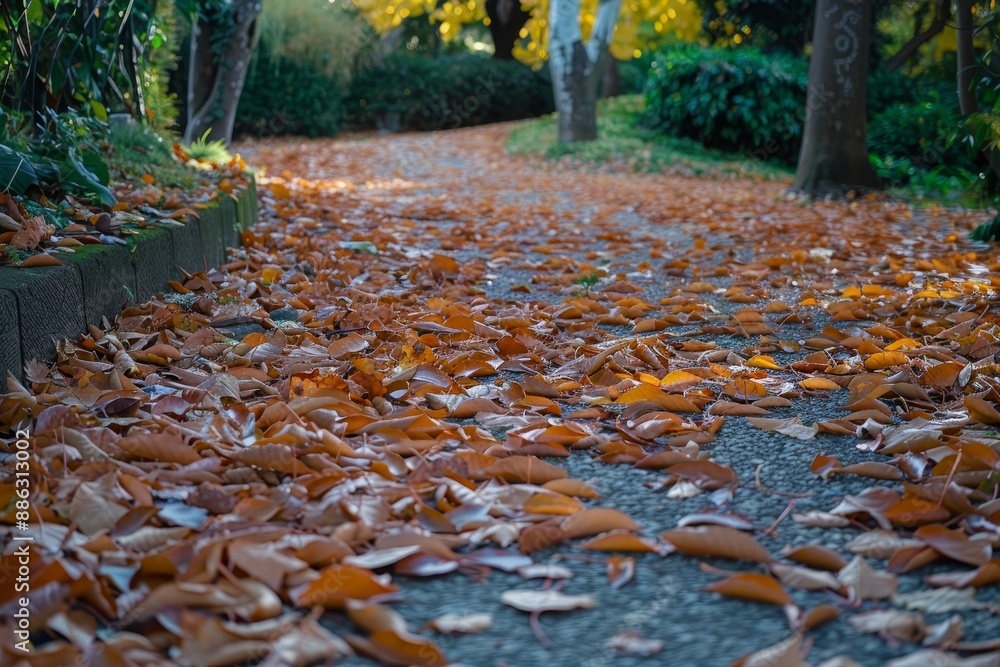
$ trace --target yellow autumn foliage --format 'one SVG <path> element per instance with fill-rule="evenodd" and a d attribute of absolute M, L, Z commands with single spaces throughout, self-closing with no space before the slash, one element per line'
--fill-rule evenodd
<path fill-rule="evenodd" d="M 624 0 L 610 49 L 613 56 L 621 61 L 639 57 L 649 44 L 640 37 L 640 24 L 648 23 L 657 36 L 685 41 L 695 41 L 701 32 L 702 14 L 694 0 Z M 443 40 L 452 40 L 458 37 L 463 25 L 480 22 L 489 25 L 484 0 L 449 0 L 439 5 L 432 0 L 353 0 L 363 15 L 379 33 L 384 33 L 400 25 L 405 18 L 425 15 L 436 26 Z M 538 66 L 547 59 L 549 1 L 545 0 L 522 0 L 521 5 L 531 16 L 521 31 L 521 39 L 514 47 L 514 56 L 525 65 Z M 595 21 L 598 0 L 582 0 L 580 23 L 583 38 L 587 39 Z"/>

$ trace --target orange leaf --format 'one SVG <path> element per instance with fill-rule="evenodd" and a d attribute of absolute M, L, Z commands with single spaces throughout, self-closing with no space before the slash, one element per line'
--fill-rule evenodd
<path fill-rule="evenodd" d="M 745 362 L 744 363 L 745 366 L 759 368 L 774 370 L 780 370 L 781 366 L 777 364 L 772 356 L 759 354 L 752 357 Z"/>
<path fill-rule="evenodd" d="M 964 398 L 964 402 L 971 418 L 980 423 L 993 425 L 1000 424 L 1000 412 L 982 397 L 969 395 Z"/>
<path fill-rule="evenodd" d="M 664 532 L 661 536 L 685 554 L 701 557 L 717 557 L 758 562 L 771 562 L 773 558 L 752 536 L 735 529 L 722 526 L 701 526 L 690 528 L 682 528 Z"/>
<path fill-rule="evenodd" d="M 901 352 L 880 352 L 871 355 L 865 360 L 864 365 L 866 369 L 871 371 L 884 369 L 894 366 L 905 365 L 909 363 L 909 358 Z"/>
<path fill-rule="evenodd" d="M 579 544 L 578 548 L 585 550 L 602 551 L 635 552 L 655 553 L 661 551 L 651 540 L 635 534 L 622 531 L 610 531 Z"/>
<path fill-rule="evenodd" d="M 793 600 L 778 581 L 767 575 L 756 573 L 741 573 L 729 577 L 723 580 L 709 585 L 701 590 L 709 592 L 716 592 L 726 596 L 765 603 L 780 605 L 790 604 Z"/>
<path fill-rule="evenodd" d="M 18 265 L 21 268 L 31 268 L 55 266 L 63 266 L 62 262 L 50 255 L 45 253 L 40 253 L 27 258 Z"/>
<path fill-rule="evenodd" d="M 577 513 L 565 520 L 561 526 L 562 532 L 566 538 L 591 536 L 617 529 L 626 530 L 640 530 L 642 527 L 625 514 L 617 510 L 609 508 L 591 508 Z"/>
<path fill-rule="evenodd" d="M 322 571 L 319 578 L 305 586 L 304 590 L 298 592 L 298 604 L 306 607 L 323 606 L 330 609 L 342 609 L 349 599 L 361 600 L 396 591 L 398 587 L 374 575 L 370 570 L 350 565 L 331 565 Z"/>
<path fill-rule="evenodd" d="M 842 388 L 840 385 L 833 381 L 825 378 L 817 377 L 810 377 L 799 382 L 798 384 L 805 389 L 817 391 L 834 391 Z"/>
<path fill-rule="evenodd" d="M 525 502 L 523 508 L 526 512 L 536 514 L 571 515 L 583 509 L 583 505 L 578 501 L 567 496 L 544 493 L 539 493 L 534 495 Z"/>

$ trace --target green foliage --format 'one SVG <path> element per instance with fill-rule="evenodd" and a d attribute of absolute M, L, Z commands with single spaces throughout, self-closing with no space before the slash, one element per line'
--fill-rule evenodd
<path fill-rule="evenodd" d="M 986 241 L 1000 241 L 1000 214 L 988 221 L 977 226 L 971 233 L 970 236 L 973 240 Z"/>
<path fill-rule="evenodd" d="M 589 290 L 599 282 L 601 276 L 595 271 L 583 274 L 573 282 L 578 285 L 582 286 L 584 289 Z"/>
<path fill-rule="evenodd" d="M 358 18 L 351 3 L 332 3 L 315 0 L 287 0 L 265 3 L 260 19 L 261 37 L 240 100 L 236 122 L 236 133 L 258 136 L 285 134 L 312 136 L 327 136 L 337 133 L 344 119 L 343 99 L 348 90 L 355 70 L 369 61 L 376 45 L 376 38 L 367 22 Z"/>
<path fill-rule="evenodd" d="M 157 132 L 168 132 L 176 127 L 179 113 L 177 95 L 169 91 L 170 73 L 177 68 L 180 58 L 178 53 L 183 39 L 183 26 L 173 2 L 160 1 L 156 3 L 153 21 L 149 29 L 152 36 L 145 51 L 145 65 L 141 75 L 146 94 L 145 99 L 147 110 L 147 115 Z"/>
<path fill-rule="evenodd" d="M 627 61 L 618 61 L 619 86 L 622 94 L 641 94 L 645 89 L 651 68 L 651 64 L 656 56 L 655 52 L 649 51 L 643 51 L 640 57 Z"/>
<path fill-rule="evenodd" d="M 102 155 L 101 138 L 107 130 L 103 123 L 71 111 L 59 115 L 46 109 L 47 121 L 28 143 L 23 134 L 6 136 L 0 155 L 0 185 L 17 194 L 27 194 L 37 187 L 52 197 L 65 193 L 111 206 L 117 201 L 108 187 L 110 174 Z"/>
<path fill-rule="evenodd" d="M 776 53 L 765 55 L 752 48 L 723 49 L 689 46 L 660 54 L 654 59 L 645 92 L 646 102 L 645 123 L 649 128 L 676 136 L 694 139 L 707 147 L 744 153 L 760 160 L 775 158 L 790 164 L 796 157 L 800 146 L 808 82 L 807 64 L 801 59 Z"/>
<path fill-rule="evenodd" d="M 335 77 L 328 77 L 310 65 L 274 57 L 266 44 L 260 44 L 244 86 L 236 116 L 235 133 L 244 135 L 261 136 L 288 134 L 306 136 L 331 136 L 339 130 L 343 119 L 343 81 Z"/>
<path fill-rule="evenodd" d="M 144 95 L 146 89 L 141 70 L 140 58 L 158 36 L 154 19 L 155 0 L 87 0 L 80 2 L 67 2 L 59 0 L 15 0 L 4 4 L 4 12 L 0 19 L 0 54 L 5 70 L 0 91 L 0 105 L 26 112 L 37 122 L 45 121 L 45 109 L 50 107 L 59 112 L 74 108 L 105 121 L 109 112 L 124 110 L 141 116 L 145 114 Z"/>
<path fill-rule="evenodd" d="M 209 140 L 210 130 L 206 130 L 204 134 L 189 145 L 184 147 L 184 152 L 191 158 L 200 162 L 216 164 L 223 164 L 232 160 L 232 156 L 227 149 L 227 145 L 224 139 Z"/>
<path fill-rule="evenodd" d="M 921 189 L 944 190 L 966 187 L 976 180 L 976 156 L 968 142 L 962 140 L 965 136 L 954 93 L 944 99 L 933 89 L 921 88 L 922 101 L 893 103 L 870 118 L 868 126 L 868 142 L 874 165 L 880 175 L 893 186 L 921 185 Z"/>
<path fill-rule="evenodd" d="M 739 154 L 731 154 L 705 148 L 697 142 L 686 138 L 679 138 L 650 130 L 642 126 L 643 108 L 643 97 L 638 95 L 624 95 L 610 99 L 600 100 L 598 106 L 598 140 L 568 144 L 556 142 L 555 118 L 550 116 L 518 124 L 512 130 L 506 145 L 507 151 L 512 154 L 529 155 L 552 159 L 569 159 L 597 165 L 616 164 L 641 172 L 667 173 L 688 176 L 706 175 L 714 178 L 753 177 L 768 179 L 788 179 L 791 175 L 787 169 L 773 163 L 756 161 Z"/>
<path fill-rule="evenodd" d="M 171 142 L 161 136 L 149 127 L 138 123 L 135 123 L 110 131 L 108 164 L 111 175 L 114 180 L 125 182 L 139 182 L 144 174 L 155 174 L 157 184 L 162 187 L 174 187 L 190 190 L 196 189 L 196 172 L 175 159 L 171 149 Z"/>
<path fill-rule="evenodd" d="M 552 91 L 547 69 L 535 72 L 516 62 L 493 60 L 480 55 L 466 54 L 430 58 L 400 53 L 389 57 L 380 63 L 360 71 L 354 80 L 349 97 L 352 125 L 360 128 L 383 127 L 394 129 L 439 130 L 538 116 L 553 111 Z"/>

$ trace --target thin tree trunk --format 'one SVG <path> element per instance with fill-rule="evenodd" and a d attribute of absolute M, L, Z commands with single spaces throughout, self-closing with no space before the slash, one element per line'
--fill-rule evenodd
<path fill-rule="evenodd" d="M 549 22 L 550 28 L 549 58 L 555 104 L 558 114 L 558 141 L 562 143 L 593 140 L 597 138 L 596 115 L 596 102 L 603 62 L 615 28 L 621 0 L 599 0 L 596 20 L 587 44 L 583 43 L 579 24 L 580 0 L 551 0 Z"/>
<path fill-rule="evenodd" d="M 869 162 L 866 134 L 867 72 L 869 37 L 871 26 L 871 0 L 817 0 L 816 21 L 809 72 L 809 86 L 805 125 L 795 181 L 792 189 L 813 196 L 842 195 L 850 191 L 873 189 L 879 187 L 879 180 Z"/>
<path fill-rule="evenodd" d="M 973 0 L 957 0 L 957 91 L 961 114 L 966 116 L 980 111 L 974 83 L 977 64 L 974 41 L 975 26 L 973 11 Z M 995 175 L 1000 176 L 1000 158 L 991 145 L 982 149 Z"/>
<path fill-rule="evenodd" d="M 918 52 L 919 48 L 941 32 L 945 27 L 950 14 L 951 6 L 950 0 L 941 0 L 937 6 L 934 18 L 930 26 L 924 31 L 917 34 L 897 51 L 887 62 L 887 68 L 891 71 L 897 71 Z"/>
<path fill-rule="evenodd" d="M 973 86 L 976 62 L 974 43 L 974 33 L 973 0 L 957 0 L 957 89 L 960 111 L 964 116 L 979 111 L 975 92 Z"/>
<path fill-rule="evenodd" d="M 262 7 L 262 0 L 234 0 L 227 10 L 231 16 L 221 21 L 199 15 L 192 21 L 191 50 L 187 100 L 188 119 L 184 136 L 185 142 L 190 143 L 208 132 L 209 139 L 231 142 L 237 107 L 258 36 L 257 19 Z M 228 32 L 220 54 L 218 45 L 220 30 Z"/>
<path fill-rule="evenodd" d="M 530 13 L 521 9 L 520 0 L 486 0 L 486 12 L 490 20 L 489 28 L 494 45 L 494 58 L 500 60 L 514 60 L 513 49 L 515 44 L 520 37 L 520 32 L 530 17 Z"/>

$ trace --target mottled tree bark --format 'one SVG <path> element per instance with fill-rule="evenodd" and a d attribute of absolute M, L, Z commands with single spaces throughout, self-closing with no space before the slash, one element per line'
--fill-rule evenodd
<path fill-rule="evenodd" d="M 597 138 L 596 103 L 603 62 L 612 38 L 622 0 L 600 0 L 595 23 L 587 44 L 583 43 L 579 24 L 580 0 L 551 0 L 549 22 L 550 28 L 549 59 L 555 103 L 558 114 L 558 141 L 562 143 L 593 140 Z"/>
<path fill-rule="evenodd" d="M 867 71 L 869 39 L 872 19 L 871 0 L 817 0 L 816 20 L 809 72 L 809 86 L 804 133 L 793 190 L 813 196 L 842 195 L 850 191 L 876 189 L 879 185 L 879 180 L 869 162 L 866 137 Z"/>
<path fill-rule="evenodd" d="M 230 16 L 205 15 L 199 14 L 192 23 L 190 62 L 187 101 L 188 116 L 184 136 L 185 142 L 190 143 L 207 133 L 210 140 L 224 140 L 227 144 L 231 141 L 237 108 L 253 52 L 258 38 L 257 19 L 262 8 L 262 0 L 233 0 L 226 10 Z"/>
<path fill-rule="evenodd" d="M 520 37 L 520 31 L 526 23 L 531 14 L 521 9 L 520 0 L 486 0 L 486 12 L 490 20 L 489 28 L 494 46 L 494 58 L 500 60 L 514 60 L 513 49 L 516 42 Z"/>

